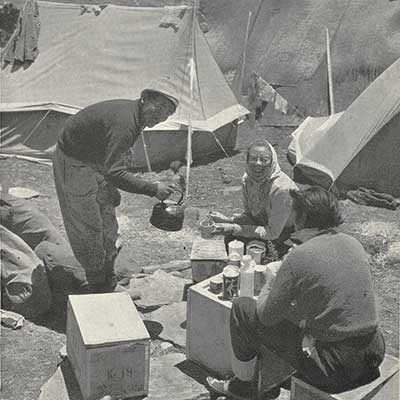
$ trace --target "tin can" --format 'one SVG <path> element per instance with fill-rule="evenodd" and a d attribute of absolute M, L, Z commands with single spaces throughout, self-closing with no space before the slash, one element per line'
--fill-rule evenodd
<path fill-rule="evenodd" d="M 223 285 L 223 278 L 220 276 L 215 276 L 210 279 L 210 283 L 209 288 L 210 292 L 215 293 L 213 294 L 218 294 L 222 291 Z"/>
<path fill-rule="evenodd" d="M 241 261 L 241 257 L 239 253 L 233 252 L 229 255 L 228 264 L 229 265 L 240 267 Z"/>
<path fill-rule="evenodd" d="M 228 244 L 228 253 L 229 255 L 234 252 L 239 254 L 242 257 L 244 254 L 245 248 L 245 244 L 241 241 L 239 241 L 235 239 Z"/>
<path fill-rule="evenodd" d="M 239 283 L 240 269 L 236 266 L 229 265 L 223 269 L 223 300 L 232 300 L 238 297 L 239 293 Z"/>

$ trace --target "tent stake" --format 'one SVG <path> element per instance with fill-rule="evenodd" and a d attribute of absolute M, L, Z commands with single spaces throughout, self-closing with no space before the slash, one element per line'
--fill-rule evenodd
<path fill-rule="evenodd" d="M 331 62 L 330 43 L 329 32 L 328 28 L 325 29 L 326 35 L 326 48 L 327 58 L 328 80 L 329 102 L 329 107 L 330 115 L 334 114 L 335 112 L 334 100 L 333 85 L 332 67 Z"/>

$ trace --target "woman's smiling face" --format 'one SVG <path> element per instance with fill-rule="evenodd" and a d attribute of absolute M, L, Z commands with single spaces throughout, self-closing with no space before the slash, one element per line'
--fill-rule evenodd
<path fill-rule="evenodd" d="M 272 155 L 270 149 L 266 146 L 253 146 L 249 151 L 247 159 L 248 167 L 254 175 L 265 175 L 270 170 L 272 162 Z"/>

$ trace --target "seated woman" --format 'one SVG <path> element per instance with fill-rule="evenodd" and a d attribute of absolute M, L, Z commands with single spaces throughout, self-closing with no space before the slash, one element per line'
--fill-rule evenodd
<path fill-rule="evenodd" d="M 269 240 L 274 242 L 282 254 L 282 244 L 290 235 L 293 230 L 293 224 L 289 217 L 291 213 L 291 198 L 289 194 L 290 189 L 296 189 L 296 185 L 280 168 L 275 150 L 266 140 L 256 142 L 250 146 L 247 152 L 247 159 L 246 172 L 243 177 L 243 201 L 244 213 L 240 216 L 230 218 L 218 212 L 211 212 L 210 217 L 216 224 L 216 233 L 226 234 L 226 244 L 235 238 L 246 243 L 254 239 Z"/>
<path fill-rule="evenodd" d="M 374 291 L 371 279 L 369 259 L 361 244 L 355 238 L 334 229 L 341 221 L 337 199 L 329 192 L 317 186 L 301 191 L 291 191 L 297 244 L 300 238 L 303 243 L 293 248 L 284 259 L 271 288 L 263 288 L 257 300 L 241 297 L 233 303 L 230 326 L 233 352 L 232 366 L 235 377 L 227 381 L 219 381 L 208 377 L 210 388 L 220 393 L 230 393 L 237 398 L 247 398 L 251 393 L 250 382 L 253 378 L 255 361 L 261 345 L 266 346 L 295 369 L 300 379 L 326 392 L 336 393 L 352 389 L 370 382 L 379 376 L 379 366 L 384 357 L 385 349 L 384 339 L 379 327 Z M 280 393 L 267 393 L 267 398 L 276 398 Z"/>

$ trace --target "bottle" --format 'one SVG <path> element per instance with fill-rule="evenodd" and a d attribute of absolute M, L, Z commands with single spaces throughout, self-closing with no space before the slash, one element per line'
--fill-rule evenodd
<path fill-rule="evenodd" d="M 250 255 L 245 255 L 242 257 L 242 261 L 240 273 L 240 297 L 254 297 L 254 264 Z"/>

